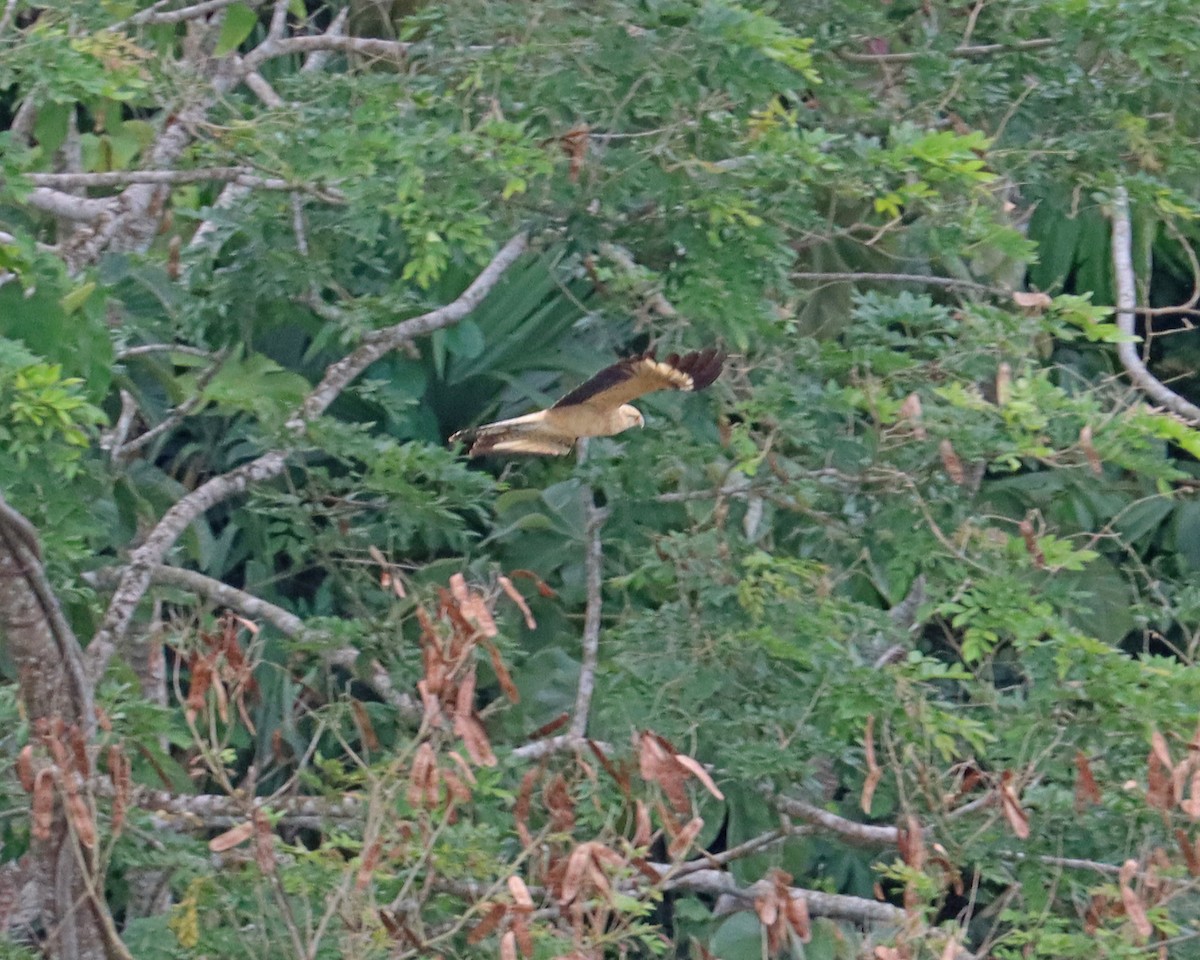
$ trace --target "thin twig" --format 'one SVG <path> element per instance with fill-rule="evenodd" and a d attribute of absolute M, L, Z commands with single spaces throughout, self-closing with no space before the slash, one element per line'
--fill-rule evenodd
<path fill-rule="evenodd" d="M 1003 297 L 1011 297 L 1014 291 L 972 281 L 943 277 L 895 273 L 875 272 L 796 272 L 789 275 L 791 279 L 805 281 L 832 282 L 895 282 L 968 289 Z"/>
<path fill-rule="evenodd" d="M 850 62 L 879 64 L 902 63 L 910 62 L 924 56 L 947 55 L 951 57 L 971 59 L 986 57 L 999 54 L 1046 48 L 1058 45 L 1061 41 L 1057 38 L 1037 38 L 1009 43 L 1000 43 L 969 46 L 960 46 L 947 51 L 930 50 L 875 54 L 846 51 L 838 51 L 838 56 Z"/>
<path fill-rule="evenodd" d="M 1136 280 L 1132 259 L 1132 236 L 1127 191 L 1122 184 L 1114 191 L 1112 207 L 1112 255 L 1117 297 L 1116 311 L 1118 329 L 1130 339 L 1117 344 L 1118 358 L 1135 386 L 1159 404 L 1193 424 L 1200 424 L 1200 408 L 1174 392 L 1152 374 L 1139 354 L 1134 338 L 1136 307 Z"/>
<path fill-rule="evenodd" d="M 148 8 L 111 27 L 113 29 L 124 24 L 136 25 L 177 23 L 206 16 L 231 5 L 240 0 L 209 0 L 173 10 L 163 10 L 170 0 L 161 0 Z M 258 0 L 250 0 L 250 6 L 258 6 Z"/>
<path fill-rule="evenodd" d="M 303 184 L 281 178 L 264 177 L 256 173 L 252 167 L 225 166 L 180 170 L 133 170 L 85 173 L 29 173 L 24 176 L 35 186 L 62 189 L 123 186 L 134 184 L 186 184 L 210 181 L 227 181 L 258 189 L 285 191 L 305 189 L 334 196 L 337 192 L 325 188 L 307 187 Z M 96 203 L 103 203 L 106 198 L 96 198 Z"/>
<path fill-rule="evenodd" d="M 114 358 L 118 361 L 122 361 L 139 356 L 161 352 L 179 353 L 198 357 L 209 358 L 214 355 L 211 351 L 187 345 L 167 343 L 156 343 L 133 346 L 117 352 Z"/>
<path fill-rule="evenodd" d="M 585 483 L 583 491 L 583 501 L 585 517 L 585 540 L 586 600 L 579 681 L 569 736 L 582 739 L 586 734 L 598 665 L 602 602 L 603 556 L 601 532 L 609 511 L 596 506 L 593 489 Z M 588 444 L 584 439 L 579 445 L 579 463 L 586 462 Z"/>

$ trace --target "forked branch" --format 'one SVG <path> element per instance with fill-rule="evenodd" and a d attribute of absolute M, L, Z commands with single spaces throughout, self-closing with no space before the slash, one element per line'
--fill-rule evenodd
<path fill-rule="evenodd" d="M 1132 233 L 1127 192 L 1124 186 L 1118 186 L 1113 194 L 1112 213 L 1112 256 L 1117 298 L 1117 323 L 1119 330 L 1129 338 L 1134 338 L 1136 307 L 1136 282 L 1132 256 Z M 1130 339 L 1117 345 L 1117 353 L 1123 367 L 1136 387 L 1160 405 L 1195 424 L 1200 424 L 1200 408 L 1173 391 L 1152 374 L 1138 351 L 1136 340 Z"/>

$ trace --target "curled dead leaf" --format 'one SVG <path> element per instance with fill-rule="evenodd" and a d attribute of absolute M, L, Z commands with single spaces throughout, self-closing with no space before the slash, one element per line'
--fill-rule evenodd
<path fill-rule="evenodd" d="M 1122 902 L 1127 916 L 1134 927 L 1141 942 L 1148 940 L 1153 932 L 1153 928 L 1149 920 L 1142 900 L 1132 888 L 1131 883 L 1138 870 L 1138 862 L 1133 859 L 1127 859 L 1121 868 L 1118 879 Z"/>
<path fill-rule="evenodd" d="M 1052 298 L 1045 293 L 1037 291 L 1014 291 L 1012 295 L 1013 303 L 1031 312 L 1040 313 L 1052 305 Z"/>
<path fill-rule="evenodd" d="M 864 735 L 864 749 L 867 771 L 860 797 L 860 806 L 864 813 L 870 814 L 874 794 L 882 778 L 882 770 L 877 763 L 874 744 L 874 728 L 875 718 L 873 714 L 867 717 Z"/>
<path fill-rule="evenodd" d="M 207 845 L 211 852 L 220 853 L 231 849 L 243 843 L 254 835 L 255 827 L 252 820 L 248 820 L 229 829 L 210 840 Z"/>
<path fill-rule="evenodd" d="M 691 757 L 684 754 L 676 754 L 675 759 L 678 763 L 695 776 L 715 799 L 722 801 L 726 799 L 702 764 Z"/>
<path fill-rule="evenodd" d="M 516 875 L 511 875 L 507 881 L 507 885 L 510 895 L 518 908 L 532 910 L 534 906 L 533 900 L 523 879 Z"/>
<path fill-rule="evenodd" d="M 511 580 L 504 576 L 498 576 L 498 582 L 501 588 L 523 614 L 525 624 L 529 630 L 537 629 L 537 623 L 525 599 L 516 589 Z"/>

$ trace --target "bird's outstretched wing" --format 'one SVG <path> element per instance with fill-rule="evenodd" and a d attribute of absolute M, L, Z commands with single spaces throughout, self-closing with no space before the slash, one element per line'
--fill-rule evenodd
<path fill-rule="evenodd" d="M 602 370 L 558 400 L 551 409 L 560 410 L 574 405 L 586 404 L 605 409 L 614 409 L 645 394 L 663 389 L 700 390 L 710 385 L 721 373 L 724 357 L 716 347 L 681 355 L 673 353 L 662 360 L 657 360 L 653 352 L 626 358 Z"/>

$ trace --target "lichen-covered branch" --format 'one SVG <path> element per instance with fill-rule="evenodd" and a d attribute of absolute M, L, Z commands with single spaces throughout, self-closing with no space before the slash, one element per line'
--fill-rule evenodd
<path fill-rule="evenodd" d="M 1136 278 L 1132 258 L 1132 233 L 1127 192 L 1124 186 L 1118 186 L 1113 194 L 1112 213 L 1112 256 L 1117 298 L 1117 325 L 1121 332 L 1132 339 L 1135 330 L 1136 300 Z M 1118 358 L 1135 386 L 1149 397 L 1172 412 L 1196 424 L 1200 424 L 1200 408 L 1173 391 L 1152 374 L 1137 349 L 1138 343 L 1131 339 L 1117 344 Z"/>

